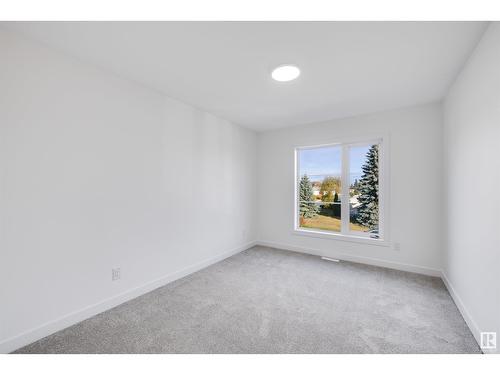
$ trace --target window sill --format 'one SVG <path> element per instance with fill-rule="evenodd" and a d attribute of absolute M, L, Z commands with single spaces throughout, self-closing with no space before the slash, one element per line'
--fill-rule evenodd
<path fill-rule="evenodd" d="M 309 237 L 326 239 L 343 241 L 363 244 L 370 245 L 386 247 L 390 247 L 390 242 L 384 239 L 379 239 L 364 237 L 359 236 L 333 233 L 325 232 L 327 231 L 316 230 L 294 229 L 291 234 L 302 236 L 306 236 Z"/>

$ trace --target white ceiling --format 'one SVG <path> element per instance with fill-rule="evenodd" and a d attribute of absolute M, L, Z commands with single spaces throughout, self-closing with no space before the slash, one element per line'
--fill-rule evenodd
<path fill-rule="evenodd" d="M 162 91 L 170 96 L 252 129 L 263 130 L 321 121 L 434 101 L 441 99 L 485 30 L 487 23 L 481 22 L 27 22 L 7 23 L 2 26 L 19 31 L 94 64 Z M 270 77 L 271 69 L 283 63 L 291 63 L 300 67 L 302 72 L 298 80 L 286 83 L 274 82 Z"/>

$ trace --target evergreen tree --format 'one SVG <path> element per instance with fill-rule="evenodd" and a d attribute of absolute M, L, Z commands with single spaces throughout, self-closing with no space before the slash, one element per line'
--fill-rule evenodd
<path fill-rule="evenodd" d="M 339 196 L 337 192 L 335 192 L 333 199 L 334 204 L 331 205 L 332 213 L 333 217 L 336 217 L 340 219 L 341 215 L 341 208 Z"/>
<path fill-rule="evenodd" d="M 367 158 L 365 164 L 362 166 L 363 174 L 358 184 L 358 190 L 360 194 L 358 200 L 360 204 L 358 217 L 357 218 L 358 223 L 372 229 L 378 228 L 379 214 L 379 194 L 378 190 L 379 186 L 378 179 L 379 174 L 378 153 L 378 145 L 372 145 L 367 154 Z"/>
<path fill-rule="evenodd" d="M 299 215 L 305 218 L 310 218 L 315 216 L 318 214 L 319 208 L 314 202 L 314 198 L 312 185 L 307 175 L 305 173 L 300 180 L 299 196 L 300 200 Z"/>
<path fill-rule="evenodd" d="M 354 183 L 352 183 L 349 190 L 350 196 L 351 197 L 356 196 L 354 195 L 359 195 L 358 186 L 359 188 L 359 183 L 357 179 L 355 179 Z"/>

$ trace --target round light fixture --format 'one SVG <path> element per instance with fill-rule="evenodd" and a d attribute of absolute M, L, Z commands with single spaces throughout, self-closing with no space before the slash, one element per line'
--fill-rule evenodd
<path fill-rule="evenodd" d="M 300 70 L 297 66 L 291 65 L 282 65 L 277 67 L 273 70 L 271 75 L 273 79 L 280 82 L 284 82 L 291 81 L 297 78 L 300 74 Z"/>

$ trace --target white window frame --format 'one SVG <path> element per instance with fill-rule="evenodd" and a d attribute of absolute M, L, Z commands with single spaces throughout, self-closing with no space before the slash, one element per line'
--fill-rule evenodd
<path fill-rule="evenodd" d="M 389 139 L 388 135 L 376 135 L 376 136 L 339 139 L 333 142 L 324 144 L 303 145 L 294 147 L 294 215 L 293 234 L 302 235 L 311 237 L 331 239 L 383 246 L 389 246 L 389 204 L 388 200 L 389 194 L 389 182 L 388 159 Z M 379 144 L 379 231 L 378 238 L 374 238 L 368 233 L 359 232 L 350 230 L 349 199 L 342 199 L 341 204 L 341 232 L 336 232 L 318 229 L 304 228 L 299 226 L 299 199 L 300 161 L 298 156 L 300 150 L 339 146 L 341 146 L 341 162 L 342 174 L 341 172 L 342 197 L 349 197 L 349 151 L 351 147 L 367 145 L 373 144 Z"/>

